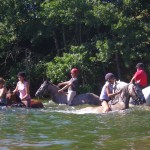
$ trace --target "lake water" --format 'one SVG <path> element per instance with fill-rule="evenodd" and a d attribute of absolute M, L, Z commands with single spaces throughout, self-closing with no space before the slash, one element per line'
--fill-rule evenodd
<path fill-rule="evenodd" d="M 108 114 L 94 114 L 91 112 L 82 112 L 77 110 L 82 106 L 74 107 L 62 105 L 57 105 L 53 103 L 45 103 L 46 108 L 42 109 L 26 109 L 22 108 L 0 109 L 0 150 L 150 150 L 150 107 L 139 107 L 133 108 L 125 111 L 106 113 Z"/>

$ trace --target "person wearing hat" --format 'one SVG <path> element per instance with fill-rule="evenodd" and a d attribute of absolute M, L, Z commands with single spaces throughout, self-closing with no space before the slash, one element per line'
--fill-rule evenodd
<path fill-rule="evenodd" d="M 5 86 L 5 80 L 4 79 L 0 77 L 0 106 L 3 106 L 7 104 L 6 98 L 7 90 Z"/>
<path fill-rule="evenodd" d="M 103 108 L 103 112 L 107 112 L 111 110 L 109 107 L 108 103 L 110 100 L 112 98 L 117 95 L 121 93 L 121 91 L 119 91 L 115 93 L 113 93 L 113 85 L 116 80 L 114 74 L 112 73 L 107 73 L 105 76 L 106 83 L 105 84 L 103 87 L 99 98 L 101 102 Z"/>
<path fill-rule="evenodd" d="M 143 89 L 144 88 L 147 86 L 147 75 L 145 71 L 144 72 L 144 67 L 143 63 L 138 63 L 136 66 L 137 70 L 133 76 L 130 82 L 131 83 L 135 82 L 136 83 L 140 86 L 139 87 Z"/>
<path fill-rule="evenodd" d="M 70 73 L 71 73 L 71 77 L 72 77 L 69 81 L 63 82 L 58 84 L 58 86 L 65 86 L 59 90 L 58 91 L 58 92 L 62 92 L 66 89 L 68 89 L 67 100 L 68 105 L 71 105 L 71 102 L 73 99 L 75 95 L 76 97 L 78 85 L 77 75 L 78 77 L 79 72 L 77 68 L 73 68 Z"/>
<path fill-rule="evenodd" d="M 30 102 L 31 100 L 29 92 L 29 84 L 27 80 L 26 79 L 26 74 L 23 72 L 19 72 L 17 76 L 19 81 L 17 83 L 15 90 L 14 89 L 13 93 L 19 92 L 19 96 L 21 100 L 22 103 L 25 104 L 26 107 L 30 107 Z"/>

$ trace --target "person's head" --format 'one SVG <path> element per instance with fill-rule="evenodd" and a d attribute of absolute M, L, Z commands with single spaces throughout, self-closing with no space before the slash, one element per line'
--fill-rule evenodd
<path fill-rule="evenodd" d="M 2 87 L 5 83 L 5 81 L 1 76 L 0 78 L 0 84 Z"/>
<path fill-rule="evenodd" d="M 115 80 L 115 77 L 113 73 L 107 73 L 105 76 L 105 80 L 113 84 Z"/>
<path fill-rule="evenodd" d="M 17 75 L 18 79 L 21 81 L 25 80 L 26 76 L 25 72 L 19 72 Z"/>
<path fill-rule="evenodd" d="M 73 77 L 76 77 L 77 76 L 79 72 L 77 68 L 73 68 L 70 73 L 71 73 L 72 78 Z"/>
<path fill-rule="evenodd" d="M 144 68 L 144 64 L 142 63 L 137 63 L 136 68 L 139 69 L 143 69 Z"/>

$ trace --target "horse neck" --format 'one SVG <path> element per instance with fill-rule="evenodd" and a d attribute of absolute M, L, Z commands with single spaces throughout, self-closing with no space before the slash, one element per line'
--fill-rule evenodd
<path fill-rule="evenodd" d="M 57 103 L 61 103 L 66 104 L 67 99 L 66 98 L 66 94 L 64 92 L 60 93 L 57 91 L 61 88 L 59 88 L 55 85 L 51 83 L 48 85 L 48 91 L 52 97 L 52 100 Z"/>
<path fill-rule="evenodd" d="M 117 104 L 118 103 L 124 104 L 124 109 L 129 108 L 129 98 L 130 96 L 128 90 L 128 85 L 127 85 L 121 88 L 121 90 L 122 92 L 120 94 L 116 95 L 113 101 L 113 102 Z M 122 106 L 123 106 L 123 105 L 122 104 Z"/>
<path fill-rule="evenodd" d="M 129 84 L 125 86 L 122 88 L 122 94 L 121 92 L 122 97 L 121 95 L 122 99 L 123 103 L 124 101 L 125 107 L 125 108 L 129 108 L 129 102 L 130 96 L 129 91 L 128 87 L 129 89 Z"/>
<path fill-rule="evenodd" d="M 49 83 L 48 87 L 48 91 L 53 95 L 57 94 L 59 89 L 57 86 L 51 83 Z"/>

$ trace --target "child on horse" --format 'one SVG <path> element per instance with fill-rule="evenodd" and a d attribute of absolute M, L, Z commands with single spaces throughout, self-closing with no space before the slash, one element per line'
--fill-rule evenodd
<path fill-rule="evenodd" d="M 71 75 L 72 77 L 69 81 L 63 82 L 58 84 L 58 86 L 65 86 L 61 89 L 57 91 L 59 92 L 63 92 L 63 90 L 68 89 L 67 99 L 68 105 L 71 105 L 71 102 L 76 94 L 77 89 L 78 85 L 78 83 L 77 76 L 79 72 L 77 68 L 73 68 L 71 71 Z"/>
<path fill-rule="evenodd" d="M 115 93 L 113 93 L 113 85 L 115 81 L 115 77 L 114 74 L 110 73 L 107 73 L 105 76 L 106 83 L 105 84 L 102 89 L 100 96 L 100 98 L 99 98 L 103 107 L 103 112 L 107 112 L 111 110 L 110 109 L 108 103 L 110 100 L 112 98 L 117 95 L 121 93 L 121 91 L 119 91 Z"/>
<path fill-rule="evenodd" d="M 17 76 L 19 81 L 18 82 L 16 87 L 14 91 L 12 92 L 14 93 L 19 92 L 19 96 L 21 100 L 21 102 L 25 104 L 26 107 L 30 107 L 30 102 L 31 100 L 29 92 L 29 84 L 26 80 L 26 74 L 23 72 L 19 72 Z"/>

